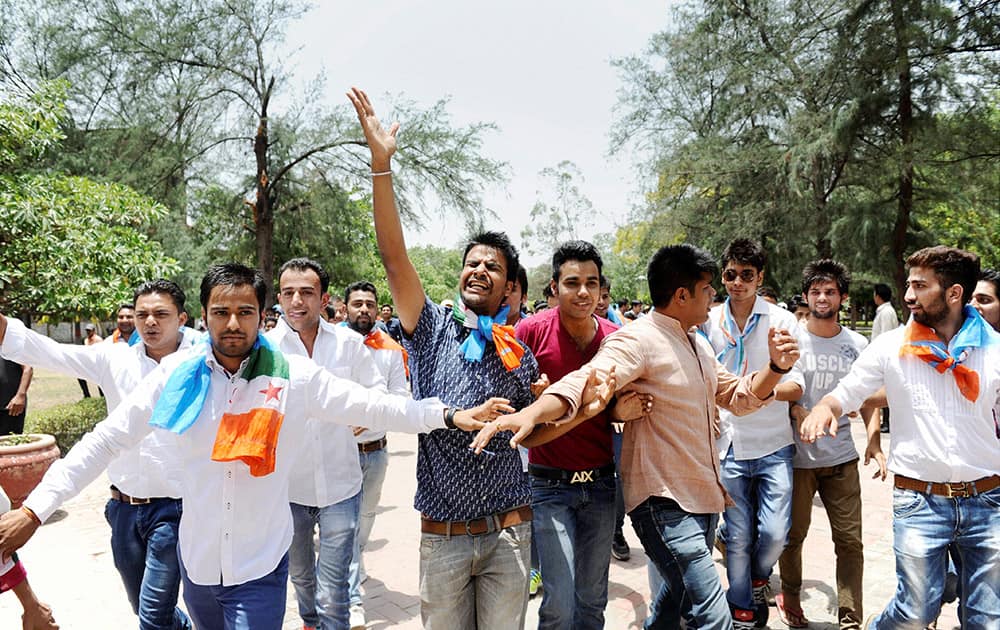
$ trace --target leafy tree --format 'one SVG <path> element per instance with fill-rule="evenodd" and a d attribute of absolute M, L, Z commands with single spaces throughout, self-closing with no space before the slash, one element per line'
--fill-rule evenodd
<path fill-rule="evenodd" d="M 171 228 L 182 230 L 190 222 L 188 184 L 232 188 L 243 199 L 253 225 L 254 259 L 271 285 L 277 240 L 294 239 L 278 234 L 286 209 L 302 209 L 303 200 L 289 180 L 313 181 L 318 175 L 341 191 L 369 186 L 367 156 L 353 111 L 346 105 L 331 108 L 323 103 L 321 78 L 311 83 L 302 94 L 290 93 L 292 59 L 282 50 L 285 27 L 306 13 L 307 6 L 298 0 L 169 0 L 152 4 L 135 0 L 42 0 L 42 11 L 21 11 L 31 55 L 26 63 L 35 76 L 68 75 L 85 91 L 74 110 L 81 127 L 91 131 L 81 144 L 88 156 L 82 165 L 102 169 L 93 158 L 95 148 L 124 142 L 128 147 L 121 160 L 150 170 L 143 173 L 174 209 Z M 404 121 L 405 131 L 400 138 L 396 184 L 402 214 L 410 223 L 418 223 L 420 203 L 426 194 L 439 208 L 458 212 L 470 226 L 480 223 L 487 212 L 478 199 L 483 186 L 503 179 L 504 165 L 478 155 L 482 137 L 494 126 L 480 123 L 458 128 L 450 125 L 444 99 L 426 109 L 397 98 L 395 109 L 387 115 Z M 104 171 L 113 177 L 129 177 L 129 169 L 119 165 Z M 71 24 L 61 16 L 75 15 Z"/>
<path fill-rule="evenodd" d="M 62 136 L 58 126 L 63 112 L 63 86 L 46 85 L 38 92 L 26 97 L 10 96 L 0 103 L 0 227 L 0 311 L 21 313 L 27 320 L 44 314 L 62 319 L 76 315 L 106 315 L 140 280 L 167 275 L 177 270 L 176 263 L 165 256 L 157 244 L 149 242 L 140 229 L 145 221 L 163 216 L 167 209 L 126 187 L 63 174 L 38 167 L 46 152 L 57 149 Z"/>
<path fill-rule="evenodd" d="M 539 199 L 532 208 L 527 226 L 522 229 L 521 236 L 526 251 L 533 253 L 551 253 L 563 242 L 577 238 L 581 227 L 591 221 L 590 216 L 593 212 L 593 205 L 578 187 L 583 181 L 583 176 L 579 169 L 573 162 L 565 160 L 554 167 L 546 167 L 539 174 L 550 190 L 538 191 Z"/>
<path fill-rule="evenodd" d="M 985 92 L 994 83 L 1000 16 L 996 4 L 918 0 L 884 3 L 855 0 L 785 1 L 745 0 L 688 3 L 674 13 L 673 27 L 653 37 L 645 54 L 616 61 L 625 81 L 612 149 L 638 148 L 649 152 L 648 168 L 657 182 L 639 219 L 648 225 L 646 243 L 692 241 L 718 253 L 735 236 L 760 239 L 771 255 L 769 281 L 785 292 L 795 290 L 800 266 L 810 258 L 832 256 L 853 262 L 854 270 L 901 282 L 904 253 L 938 236 L 927 208 L 955 196 L 961 188 L 931 175 L 941 161 L 960 153 L 970 168 L 995 172 L 1000 136 L 941 133 L 942 120 L 951 118 L 956 128 L 983 129 Z"/>

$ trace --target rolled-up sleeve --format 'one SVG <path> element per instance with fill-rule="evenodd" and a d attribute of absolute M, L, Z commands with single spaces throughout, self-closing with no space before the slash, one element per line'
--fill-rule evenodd
<path fill-rule="evenodd" d="M 729 372 L 719 361 L 715 360 L 716 371 L 718 382 L 715 399 L 718 406 L 738 416 L 747 415 L 765 406 L 774 400 L 773 394 L 765 399 L 760 399 L 752 392 L 751 385 L 757 372 L 753 372 L 742 377 L 737 376 Z"/>
<path fill-rule="evenodd" d="M 567 375 L 545 390 L 545 394 L 558 396 L 569 405 L 569 409 L 565 415 L 553 424 L 557 424 L 568 421 L 576 415 L 581 403 L 582 396 L 591 370 L 595 370 L 600 378 L 606 379 L 612 367 L 614 367 L 618 391 L 638 378 L 645 371 L 645 359 L 640 340 L 627 329 L 623 328 L 604 338 L 599 350 L 592 360 L 579 369 Z"/>

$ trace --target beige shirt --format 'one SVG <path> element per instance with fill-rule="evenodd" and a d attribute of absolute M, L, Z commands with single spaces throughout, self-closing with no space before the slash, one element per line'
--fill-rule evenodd
<path fill-rule="evenodd" d="M 749 391 L 753 373 L 740 378 L 730 373 L 716 360 L 707 343 L 692 332 L 684 331 L 677 320 L 655 311 L 606 337 L 597 354 L 591 362 L 552 385 L 545 393 L 561 396 L 572 407 L 566 417 L 575 416 L 589 371 L 593 367 L 603 376 L 614 365 L 619 392 L 624 388 L 653 395 L 653 406 L 648 418 L 627 422 L 624 430 L 621 467 L 624 485 L 626 510 L 631 510 L 652 496 L 671 498 L 689 513 L 704 514 L 722 512 L 728 499 L 720 481 L 713 425 L 717 405 L 739 415 L 745 415 L 767 404 Z"/>

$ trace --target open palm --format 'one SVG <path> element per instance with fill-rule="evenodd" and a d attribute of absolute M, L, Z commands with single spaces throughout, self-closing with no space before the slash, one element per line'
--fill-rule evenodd
<path fill-rule="evenodd" d="M 364 91 L 354 86 L 347 94 L 356 111 L 372 155 L 372 170 L 388 169 L 390 157 L 395 153 L 397 148 L 396 135 L 399 129 L 399 123 L 393 123 L 388 130 L 384 128 L 375 113 L 368 96 Z"/>

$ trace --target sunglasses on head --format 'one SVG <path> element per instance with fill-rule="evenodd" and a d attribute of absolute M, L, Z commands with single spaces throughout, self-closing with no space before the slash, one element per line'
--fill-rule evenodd
<path fill-rule="evenodd" d="M 739 272 L 733 269 L 726 269 L 722 275 L 723 280 L 727 282 L 734 282 L 738 276 L 744 283 L 751 283 L 757 276 L 757 272 L 752 269 L 745 269 Z"/>

